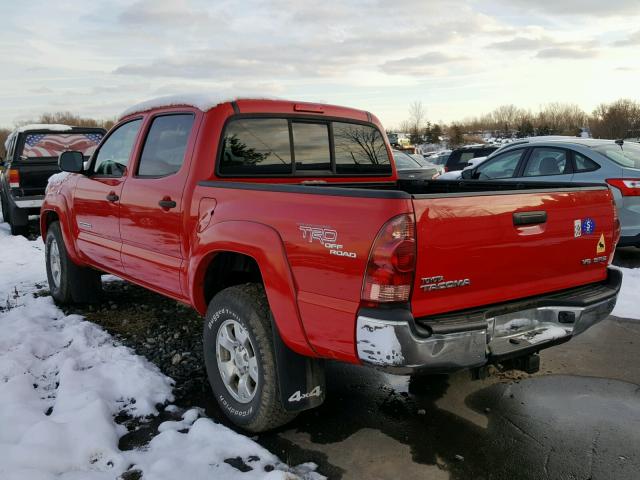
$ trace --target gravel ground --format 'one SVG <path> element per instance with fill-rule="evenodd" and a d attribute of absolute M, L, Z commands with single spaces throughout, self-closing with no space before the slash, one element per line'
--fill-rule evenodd
<path fill-rule="evenodd" d="M 64 309 L 67 314 L 76 313 L 84 316 L 89 320 L 102 326 L 124 344 L 157 365 L 165 374 L 176 380 L 174 392 L 176 396 L 176 404 L 189 405 L 189 397 L 199 396 L 210 391 L 204 368 L 204 362 L 202 352 L 202 318 L 191 308 L 180 303 L 120 280 L 112 280 L 111 276 L 108 281 L 103 282 L 104 292 L 101 303 L 94 305 L 68 307 Z"/>

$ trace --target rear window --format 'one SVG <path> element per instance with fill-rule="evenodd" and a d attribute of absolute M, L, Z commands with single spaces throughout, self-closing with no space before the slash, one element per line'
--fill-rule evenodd
<path fill-rule="evenodd" d="M 220 173 L 231 175 L 247 175 L 286 174 L 292 172 L 289 132 L 289 127 L 286 119 L 241 119 L 232 121 L 226 128 L 223 143 L 223 150 L 220 162 Z"/>
<path fill-rule="evenodd" d="M 21 155 L 22 157 L 33 158 L 45 158 L 58 157 L 63 151 L 80 151 L 86 156 L 90 156 L 95 150 L 103 137 L 102 133 L 30 133 L 25 135 L 25 140 Z"/>
<path fill-rule="evenodd" d="M 622 146 L 614 143 L 593 147 L 594 150 L 604 155 L 608 158 L 622 167 L 640 169 L 640 144 L 625 142 Z"/>
<path fill-rule="evenodd" d="M 329 139 L 329 130 L 327 124 L 293 122 L 293 140 L 295 160 L 295 168 L 297 172 L 302 171 L 331 171 L 331 157 Z"/>
<path fill-rule="evenodd" d="M 336 173 L 341 174 L 367 174 L 391 174 L 391 167 L 384 139 L 379 130 L 371 126 L 341 122 L 332 122 L 335 151 Z"/>
<path fill-rule="evenodd" d="M 383 136 L 374 126 L 343 122 L 320 121 L 274 118 L 246 118 L 231 120 L 224 131 L 222 151 L 217 170 L 222 175 L 258 176 L 262 175 L 283 176 L 296 174 L 300 176 L 318 174 L 324 175 L 339 174 L 345 175 L 360 174 L 373 174 L 390 175 L 392 170 Z"/>

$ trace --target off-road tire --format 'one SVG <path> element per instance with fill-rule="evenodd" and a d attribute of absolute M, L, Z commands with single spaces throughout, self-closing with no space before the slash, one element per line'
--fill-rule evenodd
<path fill-rule="evenodd" d="M 287 423 L 295 418 L 297 412 L 290 412 L 284 409 L 280 398 L 274 349 L 269 305 L 262 285 L 251 283 L 226 288 L 216 294 L 209 304 L 204 324 L 203 339 L 204 357 L 209 381 L 215 397 L 225 415 L 236 425 L 247 431 L 260 432 L 270 430 Z M 246 330 L 254 347 L 258 368 L 258 380 L 254 398 L 245 404 L 235 400 L 226 387 L 219 371 L 216 354 L 216 345 L 219 328 L 227 320 L 235 320 Z"/>
<path fill-rule="evenodd" d="M 45 243 L 45 253 L 47 276 L 51 295 L 56 303 L 61 304 L 84 303 L 96 303 L 99 299 L 102 289 L 101 276 L 99 272 L 90 268 L 76 265 L 68 255 L 61 231 L 59 222 L 50 223 L 48 228 Z M 52 243 L 55 241 L 58 248 L 60 260 L 60 278 L 57 285 L 54 280 L 50 258 Z"/>

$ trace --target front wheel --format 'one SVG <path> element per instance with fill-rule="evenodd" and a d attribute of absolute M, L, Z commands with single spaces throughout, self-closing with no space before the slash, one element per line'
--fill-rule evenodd
<path fill-rule="evenodd" d="M 102 288 L 100 273 L 92 269 L 76 265 L 68 256 L 62 235 L 59 222 L 50 223 L 47 233 L 45 244 L 46 269 L 50 292 L 54 300 L 60 304 L 81 303 L 93 303 L 97 301 Z"/>
<path fill-rule="evenodd" d="M 275 428 L 291 421 L 297 414 L 285 410 L 281 403 L 278 383 L 269 307 L 263 287 L 257 284 L 245 284 L 227 288 L 218 293 L 210 302 L 206 316 L 203 335 L 204 356 L 209 381 L 217 401 L 225 415 L 235 424 L 248 431 L 259 432 Z"/>

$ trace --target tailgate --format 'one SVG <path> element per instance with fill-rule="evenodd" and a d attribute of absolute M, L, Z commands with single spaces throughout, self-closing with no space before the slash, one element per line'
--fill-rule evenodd
<path fill-rule="evenodd" d="M 491 304 L 565 289 L 606 279 L 606 267 L 612 251 L 613 229 L 613 206 L 609 190 L 605 187 L 580 187 L 574 188 L 435 195 L 415 195 L 413 201 L 416 215 L 418 251 L 416 275 L 411 302 L 414 316 L 419 317 Z"/>
<path fill-rule="evenodd" d="M 39 195 L 43 195 L 48 182 L 49 177 L 56 173 L 60 172 L 57 159 L 30 159 L 27 161 L 13 164 L 12 168 L 18 169 L 20 177 L 20 188 L 24 191 L 23 196 Z"/>

